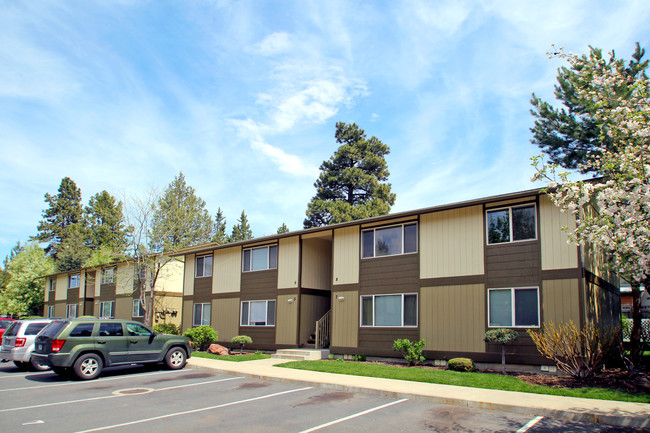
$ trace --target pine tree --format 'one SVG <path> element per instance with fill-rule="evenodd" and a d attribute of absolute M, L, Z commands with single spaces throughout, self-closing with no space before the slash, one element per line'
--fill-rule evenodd
<path fill-rule="evenodd" d="M 308 205 L 304 222 L 304 228 L 315 227 L 387 214 L 395 201 L 396 195 L 391 192 L 391 185 L 387 181 L 389 174 L 385 157 L 390 151 L 389 147 L 374 136 L 367 140 L 365 132 L 356 125 L 337 122 L 335 135 L 336 141 L 340 146 L 331 158 L 321 164 L 319 178 L 314 185 L 318 191 Z"/>
<path fill-rule="evenodd" d="M 558 69 L 557 84 L 555 88 L 555 98 L 565 106 L 558 109 L 532 94 L 531 103 L 534 108 L 530 111 L 536 119 L 535 124 L 531 131 L 533 135 L 531 142 L 537 145 L 544 153 L 548 154 L 551 162 L 568 169 L 575 169 L 595 156 L 601 155 L 603 151 L 613 150 L 611 137 L 600 134 L 600 129 L 594 118 L 596 107 L 592 101 L 580 96 L 576 90 L 588 86 L 596 93 L 603 89 L 602 84 L 592 81 L 590 75 L 584 73 L 585 67 L 577 65 Z M 606 62 L 606 68 L 612 70 L 619 66 L 624 67 L 628 84 L 639 78 L 647 80 L 646 72 L 649 60 L 641 61 L 646 51 L 637 43 L 631 60 L 626 67 L 624 59 L 616 59 L 613 50 Z M 590 46 L 590 52 L 580 57 L 589 64 L 595 65 L 603 61 L 602 50 Z M 626 99 L 632 91 L 628 85 L 622 83 L 615 91 Z"/>
<path fill-rule="evenodd" d="M 85 209 L 85 213 L 86 221 L 89 233 L 89 245 L 93 252 L 101 248 L 113 250 L 117 254 L 123 253 L 128 242 L 127 238 L 128 234 L 125 224 L 123 209 L 123 204 L 105 190 L 91 197 L 88 205 Z"/>
<path fill-rule="evenodd" d="M 212 242 L 216 242 L 220 244 L 225 244 L 229 242 L 228 234 L 227 236 L 226 231 L 226 219 L 220 207 L 219 207 L 214 221 Z"/>
<path fill-rule="evenodd" d="M 283 224 L 277 229 L 277 234 L 279 234 L 288 233 L 290 230 L 286 224 L 285 223 L 281 223 Z"/>
<path fill-rule="evenodd" d="M 237 224 L 233 226 L 232 233 L 230 237 L 230 242 L 237 242 L 247 240 L 253 237 L 252 231 L 248 222 L 248 220 L 244 210 L 243 210 L 241 215 L 239 219 L 237 220 Z"/>
<path fill-rule="evenodd" d="M 168 186 L 163 193 L 156 206 L 151 226 L 151 251 L 168 251 L 189 246 L 210 242 L 213 229 L 213 224 L 204 200 L 197 196 L 194 188 L 186 184 L 182 171 Z"/>
<path fill-rule="evenodd" d="M 62 272 L 79 269 L 85 266 L 88 260 L 91 256 L 91 250 L 88 245 L 87 231 L 81 223 L 75 223 L 67 227 L 67 236 L 58 247 L 58 251 L 55 263 L 57 272 Z"/>
<path fill-rule="evenodd" d="M 45 201 L 49 207 L 42 212 L 43 220 L 37 225 L 38 233 L 34 239 L 48 244 L 45 250 L 47 254 L 52 256 L 56 259 L 58 255 L 60 246 L 69 237 L 72 230 L 70 227 L 76 225 L 74 229 L 76 236 L 82 228 L 83 212 L 81 201 L 81 191 L 72 179 L 65 177 L 62 180 L 57 194 L 53 196 L 48 193 L 45 194 Z"/>

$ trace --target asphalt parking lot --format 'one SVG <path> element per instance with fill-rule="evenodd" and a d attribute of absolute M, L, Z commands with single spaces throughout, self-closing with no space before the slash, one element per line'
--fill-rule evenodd
<path fill-rule="evenodd" d="M 50 372 L 22 372 L 7 362 L 0 365 L 0 427 L 5 432 L 92 432 L 106 431 L 127 432 L 198 432 L 209 431 L 248 432 L 307 432 L 311 431 L 396 432 L 638 432 L 642 431 L 592 424 L 563 422 L 546 418 L 538 419 L 515 414 L 363 394 L 300 386 L 192 370 L 188 367 L 178 371 L 137 367 L 108 369 L 97 380 L 81 381 L 60 377 Z"/>

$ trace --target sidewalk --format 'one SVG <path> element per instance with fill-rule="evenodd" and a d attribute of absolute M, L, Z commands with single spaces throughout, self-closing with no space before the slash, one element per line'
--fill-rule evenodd
<path fill-rule="evenodd" d="M 239 362 L 233 362 L 193 357 L 187 362 L 191 369 L 206 370 L 218 373 L 300 385 L 354 392 L 366 393 L 391 397 L 430 401 L 436 403 L 512 412 L 530 416 L 541 416 L 560 419 L 641 428 L 650 428 L 650 404 L 621 402 L 546 395 L 424 383 L 417 382 L 326 373 L 275 367 L 273 366 L 289 361 L 278 359 L 268 359 Z"/>

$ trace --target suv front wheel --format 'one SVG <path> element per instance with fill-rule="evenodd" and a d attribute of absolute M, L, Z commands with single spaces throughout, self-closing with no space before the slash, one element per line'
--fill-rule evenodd
<path fill-rule="evenodd" d="M 168 368 L 174 370 L 183 368 L 186 364 L 187 360 L 187 356 L 184 350 L 178 347 L 175 347 L 170 349 L 167 353 L 165 357 L 165 363 Z"/>
<path fill-rule="evenodd" d="M 89 353 L 81 356 L 76 360 L 73 366 L 73 370 L 75 375 L 80 379 L 84 380 L 88 380 L 96 378 L 101 372 L 103 368 L 103 363 L 101 358 L 97 355 L 93 353 Z"/>

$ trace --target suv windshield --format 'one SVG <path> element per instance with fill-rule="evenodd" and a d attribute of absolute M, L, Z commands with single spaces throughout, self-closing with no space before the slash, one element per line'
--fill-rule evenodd
<path fill-rule="evenodd" d="M 51 323 L 45 328 L 41 334 L 43 336 L 52 338 L 58 335 L 59 331 L 63 329 L 69 322 L 65 321 L 58 320 Z"/>

